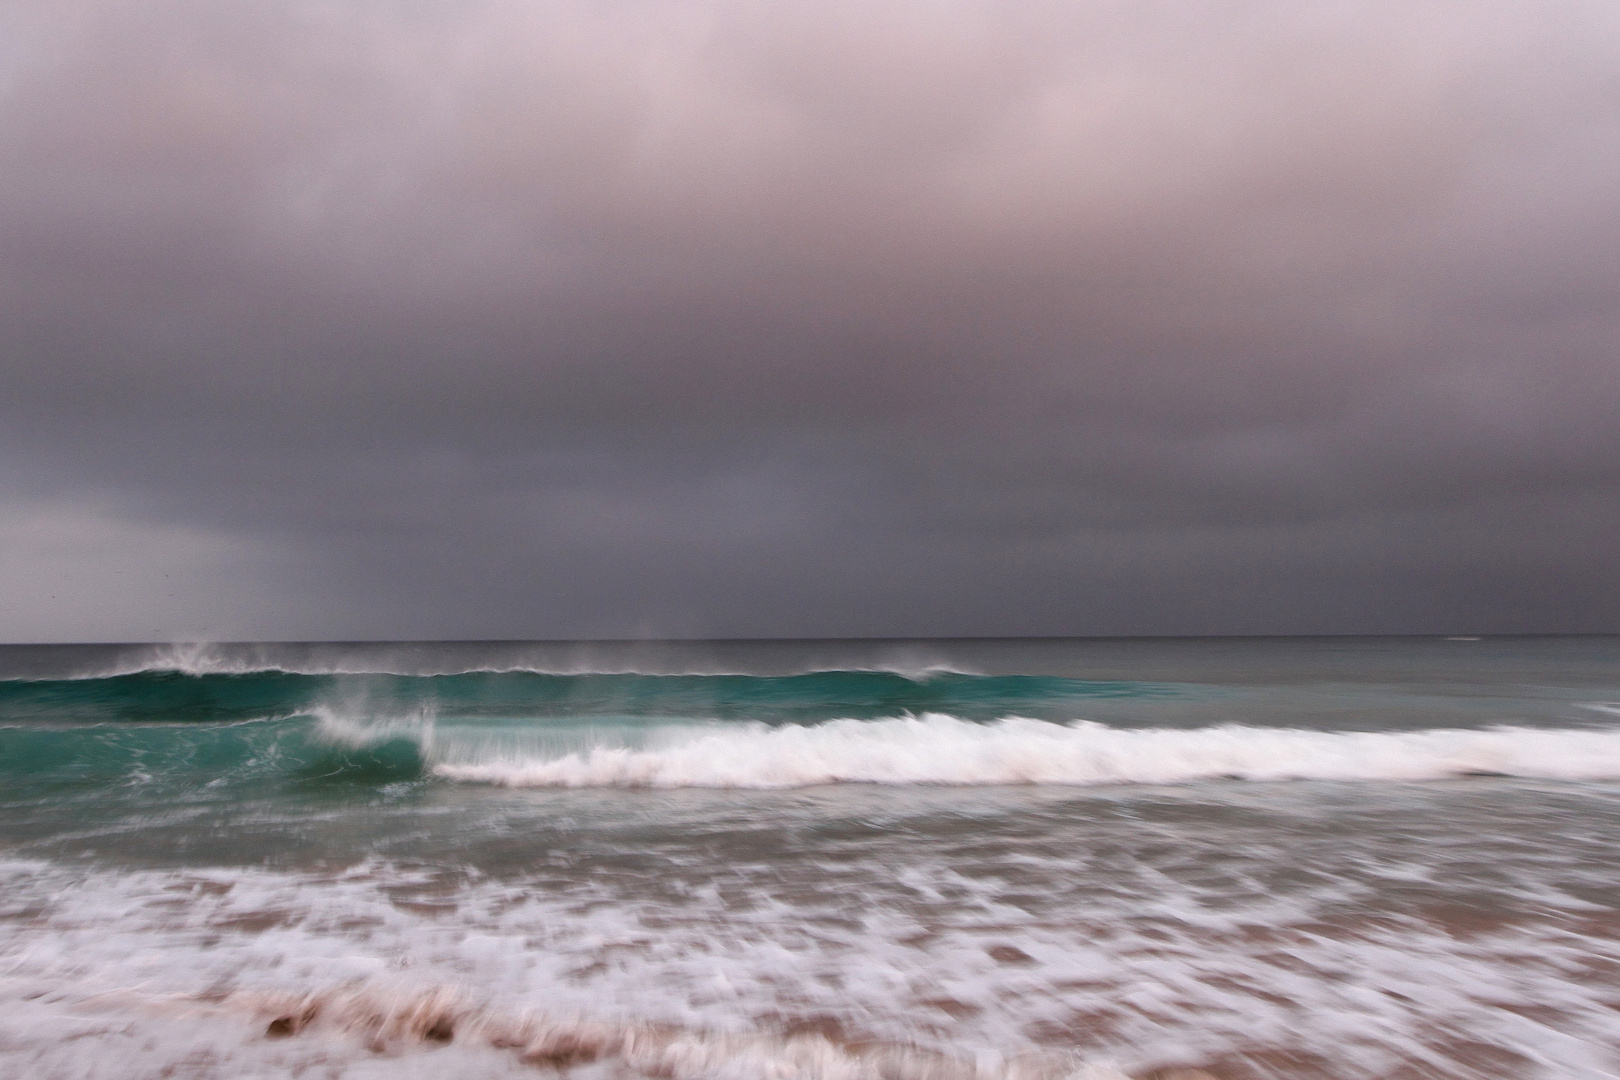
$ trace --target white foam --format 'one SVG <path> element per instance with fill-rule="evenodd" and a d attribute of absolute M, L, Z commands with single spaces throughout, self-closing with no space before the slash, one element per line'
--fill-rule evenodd
<path fill-rule="evenodd" d="M 373 746 L 399 739 L 415 742 L 424 753 L 433 753 L 436 711 L 432 703 L 423 703 L 410 710 L 400 713 L 373 710 L 362 704 L 351 704 L 341 708 L 324 705 L 313 707 L 307 711 L 317 719 L 316 736 L 326 742 L 350 748 Z"/>
<path fill-rule="evenodd" d="M 1155 877 L 1157 893 L 1101 897 L 1032 915 L 1022 881 L 992 844 L 973 873 L 962 873 L 926 844 L 840 864 L 840 887 L 808 890 L 778 880 L 780 867 L 733 864 L 723 880 L 736 905 L 713 893 L 680 905 L 626 891 L 610 877 L 581 880 L 563 892 L 519 881 L 467 879 L 448 889 L 423 871 L 372 862 L 335 875 L 262 870 L 118 871 L 0 861 L 0 892 L 12 917 L 0 921 L 0 1074 L 113 1080 L 129 1075 L 495 1077 L 596 1056 L 670 1080 L 1057 1080 L 1068 1067 L 1117 1060 L 1138 1075 L 1158 1065 L 1207 1061 L 1255 1046 L 1333 1054 L 1336 1075 L 1371 1080 L 1404 1063 L 1437 1061 L 1435 1040 L 1504 1046 L 1538 1064 L 1520 1076 L 1584 1078 L 1611 1074 L 1620 1026 L 1610 1006 L 1620 951 L 1611 934 L 1584 932 L 1575 911 L 1534 924 L 1459 935 L 1412 920 L 1382 920 L 1338 934 L 1300 912 L 1204 909 L 1175 878 Z M 768 1018 L 833 1018 L 853 1039 L 793 1035 Z M 1029 1034 L 1072 1024 L 1089 1016 L 1060 1046 L 1085 1047 L 1080 1060 Z M 284 1016 L 292 1039 L 266 1039 L 266 1024 Z M 1055 883 L 1078 872 L 1072 857 L 1053 869 Z M 449 1048 L 432 1034 L 447 1025 L 455 1033 Z M 1490 1076 L 1435 1067 L 1431 1075 Z"/>
<path fill-rule="evenodd" d="M 1336 732 L 1232 726 L 1187 730 L 1114 728 L 1088 721 L 1061 725 L 1017 717 L 984 725 L 934 713 L 920 717 L 871 721 L 837 720 L 806 728 L 735 724 L 663 729 L 648 746 L 592 746 L 548 756 L 489 755 L 477 747 L 440 741 L 433 772 L 448 779 L 515 786 L 783 788 L 835 783 L 971 785 L 1177 783 L 1218 778 L 1257 780 L 1418 781 L 1482 774 L 1569 780 L 1620 779 L 1620 730 L 1499 728 L 1484 730 L 1440 729 L 1392 732 Z"/>

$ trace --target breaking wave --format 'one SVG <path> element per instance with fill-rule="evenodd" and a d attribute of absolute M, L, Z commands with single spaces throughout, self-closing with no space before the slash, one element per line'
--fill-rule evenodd
<path fill-rule="evenodd" d="M 166 669 L 145 670 L 96 678 L 0 680 L 0 722 L 67 722 L 226 721 L 275 716 L 314 715 L 333 705 L 378 716 L 429 711 L 444 717 L 497 717 L 545 722 L 633 716 L 658 721 L 750 720 L 801 723 L 848 717 L 862 719 L 937 712 L 983 720 L 1018 714 L 1060 721 L 1083 713 L 1083 703 L 1101 698 L 1171 698 L 1181 691 L 1155 684 L 1024 675 L 987 676 L 939 671 L 920 676 L 881 670 L 820 670 L 790 675 L 585 673 L 574 674 L 480 671 L 433 675 L 355 674 L 318 675 L 266 669 L 237 672 L 190 673 Z"/>
<path fill-rule="evenodd" d="M 1501 728 L 1481 730 L 1441 729 L 1393 732 L 1336 732 L 1228 726 L 1187 730 L 1114 728 L 1086 721 L 1060 725 L 1018 717 L 982 724 L 936 714 L 874 721 L 837 720 L 809 727 L 719 726 L 666 730 L 643 746 L 599 745 L 551 756 L 482 756 L 477 747 L 441 742 L 434 748 L 432 773 L 448 779 L 521 787 L 783 788 L 838 783 L 966 785 L 1047 784 L 1060 785 L 1169 784 L 1223 778 L 1250 780 L 1418 781 L 1484 775 L 1571 780 L 1620 779 L 1620 731 Z"/>

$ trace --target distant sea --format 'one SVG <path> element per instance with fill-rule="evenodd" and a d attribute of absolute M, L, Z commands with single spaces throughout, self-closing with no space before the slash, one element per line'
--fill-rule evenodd
<path fill-rule="evenodd" d="M 1197 1068 L 1218 1078 L 1599 1078 L 1620 1074 L 1620 637 L 9 646 L 0 648 L 0 1075 L 21 1078 L 575 1078 L 579 1080 L 1097 1080 Z"/>

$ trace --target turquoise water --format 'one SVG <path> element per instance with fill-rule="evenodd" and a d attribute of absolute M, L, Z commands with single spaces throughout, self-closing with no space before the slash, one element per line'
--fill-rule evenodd
<path fill-rule="evenodd" d="M 377 644 L 0 647 L 0 1065 L 16 1076 L 519 1076 L 556 1069 L 630 1076 L 1053 1078 L 1197 1066 L 1217 1076 L 1611 1076 L 1620 1039 L 1620 638 Z"/>

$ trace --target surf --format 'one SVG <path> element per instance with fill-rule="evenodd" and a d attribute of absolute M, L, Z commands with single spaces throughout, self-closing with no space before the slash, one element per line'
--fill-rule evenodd
<path fill-rule="evenodd" d="M 820 670 L 787 675 L 594 672 L 478 671 L 429 675 L 402 675 L 385 672 L 311 674 L 268 669 L 223 673 L 154 668 L 92 678 L 0 680 L 0 722 L 60 722 L 227 721 L 275 715 L 313 715 L 318 708 L 335 705 L 397 715 L 426 707 L 443 716 L 522 716 L 534 720 L 631 716 L 667 719 L 741 719 L 788 723 L 844 718 L 871 718 L 934 711 L 988 720 L 1016 712 L 1058 719 L 1073 717 L 1076 702 L 1107 698 L 1170 698 L 1180 691 L 1165 685 L 1027 675 L 992 676 L 943 671 L 911 675 L 885 670 Z"/>
<path fill-rule="evenodd" d="M 1197 729 L 1124 729 L 1088 722 L 1057 724 L 1015 717 L 984 724 L 938 714 L 874 721 L 837 720 L 810 727 L 688 728 L 658 732 L 646 746 L 593 746 L 553 757 L 480 757 L 479 747 L 438 743 L 431 772 L 444 779 L 515 787 L 788 788 L 840 783 L 971 786 L 1033 784 L 1043 785 L 1176 784 L 1214 780 L 1424 781 L 1476 776 L 1585 780 L 1620 779 L 1620 731 L 1564 729 L 1444 729 L 1395 732 L 1331 732 L 1232 725 Z"/>

